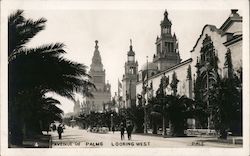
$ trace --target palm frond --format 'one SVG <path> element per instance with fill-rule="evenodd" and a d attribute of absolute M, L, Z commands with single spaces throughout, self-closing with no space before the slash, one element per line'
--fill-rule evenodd
<path fill-rule="evenodd" d="M 22 14 L 23 14 L 23 11 L 21 10 L 17 10 L 15 13 L 11 14 L 8 18 L 8 55 L 10 55 L 16 50 L 23 47 L 28 42 L 39 32 L 45 28 L 45 24 L 47 20 L 45 18 L 41 18 L 35 21 L 34 21 L 30 19 L 25 19 Z"/>
<path fill-rule="evenodd" d="M 22 23 L 23 24 L 16 25 L 17 33 L 17 38 L 20 40 L 17 40 L 17 46 L 21 47 L 22 46 L 28 42 L 40 31 L 45 29 L 45 24 L 47 20 L 45 18 L 41 18 L 35 21 L 34 21 L 30 19 L 27 20 Z"/>
<path fill-rule="evenodd" d="M 23 14 L 23 10 L 17 10 L 17 11 L 11 14 L 10 15 L 8 18 L 8 23 L 15 24 L 16 25 L 22 23 L 23 23 L 24 19 Z"/>
<path fill-rule="evenodd" d="M 51 97 L 46 97 L 45 100 L 46 103 L 51 105 L 55 105 L 59 104 L 60 105 L 61 104 L 60 101 L 57 100 Z"/>
<path fill-rule="evenodd" d="M 15 50 L 10 54 L 8 58 L 8 62 L 10 62 L 19 57 L 25 55 L 37 55 L 37 57 L 42 57 L 44 59 L 46 57 L 55 57 L 55 58 L 62 54 L 66 53 L 63 48 L 66 46 L 62 43 L 56 43 L 54 44 L 48 44 L 40 46 L 39 47 L 30 49 L 26 48 L 22 48 Z"/>

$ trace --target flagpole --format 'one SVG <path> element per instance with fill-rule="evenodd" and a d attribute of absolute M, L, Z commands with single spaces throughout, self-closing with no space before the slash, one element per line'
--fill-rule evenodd
<path fill-rule="evenodd" d="M 129 107 L 131 108 L 132 107 L 131 94 L 131 79 L 129 82 Z"/>
<path fill-rule="evenodd" d="M 118 79 L 118 93 L 117 91 L 118 95 L 118 104 L 120 110 L 120 98 L 119 85 L 120 81 L 119 83 L 119 77 Z"/>
<path fill-rule="evenodd" d="M 118 79 L 118 89 L 117 87 L 118 91 L 117 94 L 118 92 L 118 99 L 119 97 L 119 77 Z"/>
<path fill-rule="evenodd" d="M 147 87 L 146 89 L 147 93 L 146 91 L 147 97 L 147 103 L 148 101 L 148 56 L 146 56 L 147 60 L 147 82 L 146 80 Z"/>
<path fill-rule="evenodd" d="M 144 132 L 146 135 L 147 131 L 147 115 L 146 106 L 146 102 L 147 102 L 145 98 L 145 94 L 144 92 L 143 98 L 145 99 L 143 103 L 144 103 Z M 146 84 L 147 85 L 148 85 L 148 56 L 146 57 L 147 59 L 147 72 L 146 79 L 147 77 Z M 147 99 L 148 101 L 148 97 L 147 90 L 148 86 L 146 86 L 145 90 L 147 95 Z M 143 84 L 144 86 L 144 81 Z"/>

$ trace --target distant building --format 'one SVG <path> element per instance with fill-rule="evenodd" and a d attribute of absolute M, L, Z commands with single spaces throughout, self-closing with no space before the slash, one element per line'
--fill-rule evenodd
<path fill-rule="evenodd" d="M 156 54 L 154 54 L 153 59 L 153 64 L 154 62 L 157 66 L 157 70 L 162 71 L 163 71 L 175 65 L 180 63 L 181 60 L 179 55 L 178 42 L 175 33 L 172 35 L 171 27 L 172 25 L 171 21 L 168 18 L 168 13 L 169 12 L 165 11 L 164 16 L 164 18 L 160 25 L 161 29 L 161 34 L 159 38 L 157 35 L 156 42 Z"/>
<path fill-rule="evenodd" d="M 115 94 L 112 98 L 111 104 L 112 102 L 112 106 L 111 110 L 117 112 L 117 114 L 122 107 L 123 109 L 122 105 L 123 107 L 122 101 L 121 103 L 122 99 L 121 101 L 122 97 L 123 96 L 118 96 L 117 92 L 115 92 Z"/>
<path fill-rule="evenodd" d="M 81 108 L 79 99 L 78 98 L 74 104 L 73 112 L 74 110 L 73 114 L 74 112 L 74 116 L 79 116 L 81 112 Z"/>
<path fill-rule="evenodd" d="M 225 66 L 225 55 L 227 51 L 231 51 L 233 67 L 235 71 L 242 69 L 242 17 L 233 9 L 228 19 L 224 22 L 220 28 L 213 25 L 205 25 L 191 52 L 191 58 L 181 62 L 178 49 L 178 43 L 175 35 L 171 36 L 171 23 L 168 18 L 168 14 L 165 10 L 164 19 L 161 23 L 161 37 L 157 37 L 156 44 L 156 53 L 153 57 L 153 62 L 149 62 L 144 65 L 140 71 L 138 77 L 138 81 L 136 84 L 136 93 L 141 95 L 142 91 L 143 81 L 147 81 L 150 88 L 146 93 L 155 96 L 160 83 L 161 78 L 165 75 L 169 80 L 171 84 L 173 72 L 175 73 L 179 82 L 177 88 L 177 94 L 181 95 L 185 95 L 190 98 L 193 98 L 193 88 L 197 70 L 203 70 L 203 69 L 210 58 L 217 56 L 218 60 L 218 72 L 221 77 L 227 76 L 227 69 Z M 192 126 L 197 125 L 193 119 L 188 120 L 189 126 L 194 127 Z M 169 84 L 166 90 L 167 95 L 173 93 Z M 191 76 L 189 77 L 187 73 L 189 67 L 191 70 Z M 149 96 L 146 96 L 146 102 Z M 204 88 L 207 84 L 203 84 Z M 203 83 L 207 83 L 204 80 Z M 137 102 L 138 105 L 138 99 Z"/>
<path fill-rule="evenodd" d="M 181 59 L 180 58 L 179 52 L 178 41 L 175 32 L 172 36 L 172 31 L 171 29 L 172 23 L 168 18 L 168 13 L 169 12 L 165 11 L 163 20 L 162 20 L 160 24 L 161 32 L 160 36 L 161 37 L 157 36 L 155 46 L 156 44 L 156 52 L 153 56 L 153 60 L 151 63 L 150 61 L 144 64 L 139 72 L 138 80 L 140 81 L 146 78 L 147 77 L 151 77 L 163 71 L 180 63 Z"/>
<path fill-rule="evenodd" d="M 91 111 L 96 112 L 103 112 L 105 108 L 105 104 L 108 103 L 110 103 L 111 99 L 111 85 L 108 83 L 106 83 L 105 74 L 105 70 L 102 63 L 101 56 L 99 50 L 98 41 L 95 41 L 95 49 L 94 54 L 92 58 L 92 62 L 90 68 L 89 74 L 91 77 L 91 82 L 95 84 L 96 88 L 97 89 L 92 88 L 91 91 L 94 97 L 93 98 L 85 97 L 83 103 L 83 109 L 85 113 L 90 113 Z"/>
<path fill-rule="evenodd" d="M 127 53 L 127 60 L 125 63 L 125 74 L 123 75 L 122 84 L 123 82 L 122 89 L 122 95 L 123 99 L 122 99 L 124 106 L 122 107 L 127 108 L 128 108 L 132 107 L 136 105 L 136 86 L 138 70 L 138 63 L 139 62 L 135 61 L 135 52 L 133 51 L 132 40 L 130 40 L 130 47 L 128 52 Z"/>

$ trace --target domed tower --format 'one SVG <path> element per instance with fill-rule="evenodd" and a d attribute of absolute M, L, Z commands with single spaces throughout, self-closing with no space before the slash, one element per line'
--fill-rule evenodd
<path fill-rule="evenodd" d="M 172 23 L 168 18 L 168 13 L 169 12 L 165 11 L 164 16 L 164 18 L 160 25 L 161 29 L 161 34 L 159 38 L 157 35 L 156 44 L 156 53 L 153 58 L 153 62 L 157 64 L 159 70 L 162 71 L 175 65 L 180 63 L 181 60 L 179 54 L 178 46 L 178 42 L 175 33 L 173 36 L 171 30 Z"/>
<path fill-rule="evenodd" d="M 138 63 L 139 62 L 135 61 L 135 52 L 133 51 L 132 40 L 130 40 L 130 47 L 128 52 L 127 53 L 127 60 L 125 63 L 125 73 L 123 76 L 122 82 L 123 82 L 122 90 L 123 92 L 123 100 L 125 103 L 125 107 L 127 108 L 131 108 L 129 107 L 135 106 L 136 100 L 136 85 L 138 69 Z"/>

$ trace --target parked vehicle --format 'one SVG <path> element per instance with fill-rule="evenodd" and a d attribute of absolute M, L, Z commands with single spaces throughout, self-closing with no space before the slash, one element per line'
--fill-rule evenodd
<path fill-rule="evenodd" d="M 104 135 L 104 133 L 108 133 L 109 130 L 108 127 L 88 127 L 87 132 L 99 133 L 103 133 Z"/>

